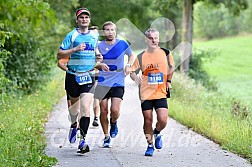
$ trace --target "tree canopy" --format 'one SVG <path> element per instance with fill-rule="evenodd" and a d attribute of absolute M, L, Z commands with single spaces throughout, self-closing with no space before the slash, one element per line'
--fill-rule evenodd
<path fill-rule="evenodd" d="M 162 0 L 131 0 L 127 1 L 119 0 L 115 1 L 109 0 L 98 0 L 94 1 L 90 0 L 65 0 L 63 4 L 60 0 L 49 1 L 51 0 L 14 0 L 10 1 L 6 0 L 1 0 L 0 3 L 0 76 L 0 92 L 2 95 L 11 90 L 19 89 L 25 92 L 35 91 L 46 79 L 46 75 L 55 64 L 56 60 L 55 54 L 60 44 L 66 33 L 70 31 L 75 25 L 75 12 L 78 7 L 86 7 L 90 10 L 92 15 L 91 20 L 92 25 L 97 25 L 100 29 L 104 22 L 110 20 L 117 23 L 120 19 L 127 18 L 142 32 L 148 28 L 154 20 L 160 17 L 166 17 L 174 22 L 177 32 L 174 38 L 175 43 L 171 45 L 174 46 L 184 39 L 182 39 L 182 34 L 185 33 L 182 29 L 182 17 L 192 17 L 192 15 L 182 15 L 183 5 L 184 0 L 172 0 L 168 1 Z M 219 7 L 224 6 L 231 14 L 236 15 L 247 7 L 247 0 L 191 0 L 191 5 L 201 1 L 207 8 L 212 6 Z M 242 14 L 243 18 L 250 19 L 246 14 Z M 190 33 L 192 39 L 192 31 L 186 31 Z M 228 21 L 222 24 L 230 24 Z"/>

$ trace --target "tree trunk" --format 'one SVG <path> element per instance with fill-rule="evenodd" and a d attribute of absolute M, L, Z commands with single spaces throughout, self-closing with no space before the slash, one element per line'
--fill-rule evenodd
<path fill-rule="evenodd" d="M 175 33 L 173 37 L 167 44 L 167 48 L 174 49 L 179 43 L 178 37 L 179 39 L 177 27 L 179 27 L 177 24 L 177 20 L 175 14 L 174 16 L 170 16 L 171 18 L 170 19 L 173 23 L 175 27 Z"/>
<path fill-rule="evenodd" d="M 182 34 L 182 41 L 186 41 L 191 43 L 192 45 L 193 27 L 193 0 L 184 0 L 183 3 L 183 11 Z M 189 72 L 189 66 L 191 55 L 189 56 L 185 56 L 188 54 L 183 54 L 183 56 L 181 58 L 181 63 L 180 70 L 185 73 L 188 74 Z M 184 50 L 186 50 L 185 48 Z"/>

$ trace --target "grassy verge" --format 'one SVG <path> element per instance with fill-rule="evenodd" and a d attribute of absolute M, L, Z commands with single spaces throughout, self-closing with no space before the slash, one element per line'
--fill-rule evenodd
<path fill-rule="evenodd" d="M 11 167 L 18 166 L 50 166 L 54 165 L 58 161 L 52 157 L 48 157 L 45 153 L 46 139 L 44 135 L 44 123 L 46 122 L 48 115 L 52 109 L 53 105 L 57 103 L 58 99 L 63 96 L 64 92 L 63 85 L 63 75 L 58 78 L 51 81 L 46 85 L 44 89 L 33 94 L 32 95 L 19 97 L 14 98 L 8 97 L 8 104 L 1 106 L 0 117 L 0 153 L 0 166 L 7 166 Z M 60 74 L 57 69 L 55 69 L 52 76 L 56 76 L 53 74 Z"/>
<path fill-rule="evenodd" d="M 220 55 L 216 57 L 213 61 L 204 63 L 204 66 L 207 72 L 210 76 L 215 78 L 218 83 L 219 89 L 226 97 L 231 96 L 236 97 L 240 99 L 245 103 L 251 103 L 252 99 L 252 66 L 251 67 L 252 61 L 252 49 L 251 45 L 252 41 L 252 35 L 248 35 L 244 36 L 228 37 L 227 38 L 211 40 L 209 41 L 194 41 L 194 47 L 201 49 L 212 49 L 217 50 Z"/>
<path fill-rule="evenodd" d="M 194 84 L 196 83 L 185 76 L 181 74 L 177 73 L 174 76 L 172 97 L 169 102 L 170 110 L 169 115 L 183 124 L 208 137 L 220 144 L 223 148 L 228 150 L 248 159 L 251 163 L 252 161 L 251 143 L 252 139 L 252 111 L 247 110 L 243 110 L 243 107 L 234 105 L 234 101 L 226 98 L 222 95 L 218 93 L 212 93 L 208 92 L 200 85 Z M 249 114 L 245 116 L 243 114 L 245 112 Z"/>

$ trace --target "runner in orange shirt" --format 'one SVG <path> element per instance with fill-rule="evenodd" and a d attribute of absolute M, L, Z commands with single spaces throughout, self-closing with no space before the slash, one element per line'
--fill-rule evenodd
<path fill-rule="evenodd" d="M 147 45 L 147 49 L 141 53 L 141 63 L 137 57 L 131 68 L 132 72 L 130 76 L 132 80 L 139 84 L 141 105 L 144 120 L 144 124 L 143 126 L 148 145 L 147 149 L 145 153 L 146 156 L 152 156 L 154 152 L 153 135 L 155 140 L 155 149 L 161 149 L 163 145 L 162 138 L 160 132 L 165 128 L 167 124 L 168 112 L 168 107 L 166 94 L 168 89 L 171 89 L 171 80 L 173 75 L 174 67 L 174 63 L 173 58 L 169 50 L 165 51 L 159 47 L 159 32 L 155 29 L 148 29 L 145 33 L 146 37 L 145 41 Z M 157 117 L 157 122 L 154 131 L 152 125 L 153 119 L 153 108 L 155 109 Z M 142 75 L 137 75 L 140 69 L 142 71 Z"/>

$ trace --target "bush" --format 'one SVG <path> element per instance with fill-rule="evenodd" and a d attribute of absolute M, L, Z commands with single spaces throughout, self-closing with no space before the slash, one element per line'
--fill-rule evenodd
<path fill-rule="evenodd" d="M 40 39 L 29 38 L 31 39 L 24 41 L 26 42 L 21 42 L 19 38 L 16 42 L 12 44 L 11 41 L 6 42 L 5 49 L 10 51 L 11 53 L 7 58 L 5 62 L 5 76 L 10 80 L 12 84 L 9 89 L 16 87 L 27 93 L 30 93 L 35 90 L 39 88 L 43 85 L 46 80 L 46 75 L 50 70 L 52 66 L 53 60 L 54 60 L 52 54 L 45 50 L 42 50 L 41 45 L 40 47 L 41 42 L 37 41 Z"/>
<path fill-rule="evenodd" d="M 212 79 L 210 77 L 207 73 L 203 66 L 203 64 L 207 61 L 211 61 L 217 54 L 217 52 L 213 50 L 194 50 L 193 55 L 190 61 L 189 68 L 189 76 L 197 81 L 202 83 L 207 89 L 212 90 L 217 90 L 216 82 Z"/>
<path fill-rule="evenodd" d="M 55 52 L 54 48 L 50 47 L 49 43 L 46 39 L 54 31 L 53 26 L 56 21 L 53 9 L 52 11 L 49 4 L 41 0 L 36 1 L 30 0 L 17 0 L 13 1 L 1 0 L 0 3 L 0 29 L 1 27 L 0 34 L 1 39 L 0 42 L 0 52 L 1 56 L 0 61 L 0 90 L 2 94 L 12 91 L 16 91 L 17 88 L 27 93 L 34 91 L 42 85 L 46 79 L 45 80 L 45 75 L 49 72 L 52 65 L 53 58 L 52 57 L 52 52 Z"/>
<path fill-rule="evenodd" d="M 237 21 L 238 17 L 237 16 L 233 16 L 229 11 L 224 5 L 220 5 L 218 8 L 207 5 L 203 2 L 200 2 L 195 5 L 194 15 L 195 17 L 194 26 L 194 36 L 197 38 L 205 38 L 209 39 L 222 37 L 225 36 L 235 35 L 239 33 L 239 24 Z"/>

